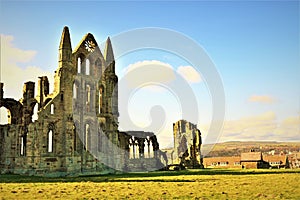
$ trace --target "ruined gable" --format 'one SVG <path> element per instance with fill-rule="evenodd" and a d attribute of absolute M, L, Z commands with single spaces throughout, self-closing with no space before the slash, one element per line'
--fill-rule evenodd
<path fill-rule="evenodd" d="M 0 125 L 0 173 L 9 173 L 46 176 L 63 176 L 68 175 L 110 173 L 116 170 L 130 171 L 155 170 L 164 167 L 159 158 L 164 154 L 159 150 L 159 145 L 154 133 L 148 133 L 136 131 L 118 132 L 118 78 L 115 72 L 115 63 L 111 41 L 107 39 L 103 55 L 94 37 L 91 33 L 86 34 L 73 51 L 71 41 L 71 35 L 68 27 L 64 27 L 58 49 L 58 66 L 54 75 L 54 90 L 51 94 L 48 88 L 50 84 L 46 76 L 39 77 L 38 86 L 38 94 L 34 94 L 35 83 L 29 82 L 24 84 L 22 100 L 18 100 L 4 98 L 3 88 L 4 84 L 0 82 L 0 107 L 6 107 L 10 112 L 10 124 Z M 37 114 L 38 118 L 33 118 L 35 110 Z M 145 142 L 147 149 L 145 153 Z"/>
<path fill-rule="evenodd" d="M 101 138 L 101 134 L 105 134 L 115 145 L 119 145 L 118 140 L 118 134 L 117 117 L 111 112 L 118 113 L 116 104 L 112 109 L 111 103 L 116 95 L 112 94 L 117 86 L 118 79 L 114 72 L 114 62 L 107 64 L 93 35 L 89 33 L 85 36 L 74 51 L 72 51 L 71 39 L 68 27 L 64 27 L 59 46 L 58 68 L 55 72 L 55 80 L 53 93 L 49 94 L 49 85 L 48 78 L 44 76 L 39 78 L 38 87 L 38 94 L 34 96 L 34 82 L 29 82 L 25 83 L 23 91 L 23 98 L 19 101 L 3 98 L 3 83 L 1 83 L 1 90 L 0 107 L 4 106 L 11 111 L 11 123 L 6 125 L 1 126 L 0 133 L 1 146 L 0 163 L 0 169 L 1 173 L 13 173 L 43 175 L 51 175 L 58 176 L 77 173 L 103 171 L 105 168 L 102 163 L 108 163 L 112 166 L 117 165 L 122 165 L 122 161 L 117 162 L 113 161 L 115 155 L 95 158 L 91 153 L 92 148 L 96 148 L 100 150 L 106 148 L 106 144 L 102 144 Z M 33 109 L 38 104 L 38 119 L 32 121 Z M 109 69 L 109 76 L 104 76 L 105 69 Z M 99 121 L 102 127 L 98 127 Z M 118 154 L 118 152 L 112 152 L 112 154 Z M 111 48 L 110 54 L 114 53 Z M 113 58 L 112 54 L 107 57 Z"/>

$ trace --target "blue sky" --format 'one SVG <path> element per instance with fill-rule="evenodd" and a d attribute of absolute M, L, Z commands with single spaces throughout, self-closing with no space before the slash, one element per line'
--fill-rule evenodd
<path fill-rule="evenodd" d="M 300 139 L 300 125 L 299 121 L 300 107 L 300 96 L 299 77 L 300 73 L 299 26 L 299 1 L 214 1 L 210 2 L 202 1 L 183 2 L 177 1 L 131 2 L 69 1 L 0 1 L 0 33 L 7 36 L 13 36 L 12 43 L 14 47 L 27 51 L 31 50 L 37 52 L 29 61 L 16 63 L 18 67 L 25 69 L 29 66 L 36 66 L 42 71 L 54 72 L 57 65 L 57 51 L 62 29 L 66 24 L 70 29 L 73 49 L 87 32 L 93 33 L 99 44 L 109 37 L 131 29 L 147 27 L 157 27 L 170 29 L 181 33 L 191 38 L 203 47 L 215 64 L 223 81 L 226 99 L 226 118 L 221 140 L 270 140 L 274 139 L 291 141 Z M 185 61 L 169 53 L 154 50 L 135 52 L 120 59 L 117 65 L 119 73 L 130 64 L 145 60 L 158 60 L 169 64 L 176 69 L 180 66 L 189 65 Z M 208 124 L 212 112 L 209 92 L 203 83 L 191 84 L 199 100 L 202 96 L 204 100 L 199 107 L 203 124 L 199 125 L 205 131 L 204 124 Z M 253 127 L 246 127 L 240 123 L 260 121 L 265 120 L 263 124 L 254 123 Z M 265 123 L 277 127 L 264 132 L 259 127 L 265 130 Z M 243 128 L 236 130 L 229 129 L 231 126 Z M 240 136 L 230 137 L 234 133 L 240 133 Z M 5 79 L 5 74 L 1 74 L 1 80 Z M 280 134 L 289 136 L 281 137 Z M 289 125 L 284 124 L 287 120 Z"/>

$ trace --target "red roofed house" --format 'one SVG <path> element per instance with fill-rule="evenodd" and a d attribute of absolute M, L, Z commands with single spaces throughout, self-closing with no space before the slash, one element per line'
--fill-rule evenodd
<path fill-rule="evenodd" d="M 203 158 L 203 164 L 205 168 L 241 168 L 240 160 L 240 156 L 234 156 L 230 157 L 213 157 Z"/>
<path fill-rule="evenodd" d="M 288 168 L 289 166 L 289 164 L 287 155 L 283 155 L 283 154 L 281 155 L 263 155 L 263 160 L 269 163 L 270 167 L 275 168 Z"/>
<path fill-rule="evenodd" d="M 256 169 L 263 168 L 269 168 L 269 163 L 263 160 L 262 153 L 260 152 L 250 152 L 246 153 L 241 153 L 241 162 L 242 168 L 252 168 Z"/>

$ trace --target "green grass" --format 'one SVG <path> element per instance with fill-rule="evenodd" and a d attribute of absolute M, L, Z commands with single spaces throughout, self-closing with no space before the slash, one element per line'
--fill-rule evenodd
<path fill-rule="evenodd" d="M 244 170 L 234 169 L 230 170 L 220 169 L 203 169 L 201 170 L 191 170 L 143 173 L 134 173 L 113 175 L 80 177 L 52 178 L 22 176 L 16 175 L 0 175 L 0 199 L 97 199 L 300 199 L 300 188 L 299 184 L 300 176 L 300 170 L 280 169 L 282 170 Z"/>

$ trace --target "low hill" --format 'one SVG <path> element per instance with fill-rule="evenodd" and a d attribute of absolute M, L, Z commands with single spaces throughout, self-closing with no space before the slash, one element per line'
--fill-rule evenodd
<path fill-rule="evenodd" d="M 204 149 L 205 148 L 209 146 L 213 145 L 213 147 L 206 157 L 228 156 L 238 156 L 242 153 L 244 152 L 248 152 L 251 150 L 260 151 L 264 153 L 270 153 L 276 154 L 283 153 L 287 154 L 293 152 L 299 152 L 300 150 L 300 142 L 287 142 L 265 141 L 231 141 L 229 142 L 220 143 L 212 144 L 204 144 L 202 148 Z"/>

